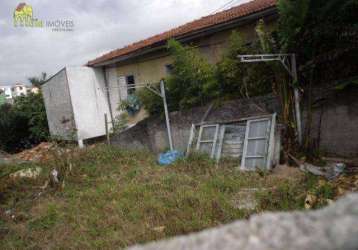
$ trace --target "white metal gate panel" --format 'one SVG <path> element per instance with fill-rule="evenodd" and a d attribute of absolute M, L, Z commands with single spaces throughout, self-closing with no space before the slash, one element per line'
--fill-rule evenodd
<path fill-rule="evenodd" d="M 205 153 L 209 154 L 211 158 L 214 158 L 217 142 L 219 130 L 220 125 L 216 124 L 214 125 L 204 125 L 200 127 L 197 143 L 196 148 L 196 150 Z"/>
<path fill-rule="evenodd" d="M 237 158 L 241 158 L 243 151 L 243 144 L 245 135 L 246 125 L 240 124 L 237 124 L 233 125 L 225 125 L 221 126 L 220 131 L 220 135 L 218 141 L 218 149 L 216 155 L 216 160 L 218 161 L 223 157 Z"/>
<path fill-rule="evenodd" d="M 254 170 L 257 168 L 265 169 L 267 165 L 267 160 L 269 141 L 270 141 L 271 119 L 261 119 L 257 120 L 250 120 L 247 122 L 247 126 L 245 139 L 244 146 L 244 150 L 241 164 L 241 168 L 247 170 Z"/>

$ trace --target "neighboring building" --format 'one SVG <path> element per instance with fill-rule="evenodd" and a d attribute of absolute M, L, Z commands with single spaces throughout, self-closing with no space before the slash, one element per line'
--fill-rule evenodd
<path fill-rule="evenodd" d="M 12 95 L 13 97 L 26 96 L 27 94 L 27 86 L 23 84 L 18 83 L 11 87 Z"/>
<path fill-rule="evenodd" d="M 167 49 L 167 40 L 173 38 L 185 44 L 189 44 L 198 48 L 201 53 L 212 63 L 218 62 L 222 57 L 224 50 L 227 48 L 230 36 L 233 31 L 238 31 L 244 36 L 248 43 L 256 38 L 255 28 L 259 19 L 263 19 L 269 27 L 276 22 L 278 15 L 276 5 L 276 0 L 255 0 L 232 8 L 188 23 L 163 33 L 135 43 L 120 49 L 116 49 L 93 60 L 88 62 L 88 66 L 95 68 L 102 68 L 106 73 L 109 89 L 110 102 L 115 116 L 117 113 L 116 108 L 119 102 L 127 98 L 128 92 L 126 86 L 141 83 L 154 83 L 158 82 L 169 74 L 172 67 L 172 59 Z"/>
<path fill-rule="evenodd" d="M 99 92 L 105 91 L 106 107 L 93 109 L 71 109 L 67 116 L 82 117 L 76 121 L 76 129 L 100 121 L 100 129 L 94 133 L 89 130 L 77 131 L 77 139 L 80 140 L 98 136 L 100 131 L 104 134 L 103 112 L 109 112 L 108 118 L 117 117 L 122 112 L 117 109 L 120 102 L 127 99 L 129 93 L 126 86 L 132 86 L 141 83 L 156 83 L 169 74 L 172 68 L 172 59 L 167 48 L 167 40 L 173 38 L 183 43 L 196 46 L 203 55 L 212 63 L 219 61 L 228 45 L 229 39 L 233 31 L 239 31 L 249 43 L 256 38 L 255 28 L 259 19 L 264 19 L 265 23 L 270 26 L 276 22 L 278 15 L 276 5 L 276 0 L 255 0 L 232 8 L 191 22 L 174 29 L 135 43 L 126 47 L 112 51 L 89 62 L 86 67 L 77 68 L 76 81 L 81 80 L 82 91 L 86 86 L 96 92 L 87 93 L 85 97 L 77 91 L 68 94 L 68 98 L 51 98 L 54 92 L 49 90 L 57 86 L 68 86 L 68 79 L 58 76 L 72 68 L 67 68 L 61 71 L 51 78 L 42 86 L 51 134 L 59 136 L 67 137 L 65 133 L 66 126 L 60 122 L 65 111 L 55 108 L 63 102 L 71 102 L 66 106 L 73 106 L 76 101 L 82 105 L 92 103 L 103 104 L 102 95 L 98 96 Z M 138 116 L 128 123 L 133 124 L 145 117 L 145 112 L 140 112 Z M 75 112 L 88 112 L 88 116 L 82 115 Z M 67 91 L 72 90 L 66 87 Z"/>
<path fill-rule="evenodd" d="M 5 94 L 1 89 L 0 91 L 0 106 L 6 103 L 6 99 Z"/>
<path fill-rule="evenodd" d="M 38 87 L 23 85 L 25 84 L 22 84 L 18 83 L 14 85 L 0 86 L 0 96 L 2 93 L 2 98 L 5 98 L 5 102 L 11 103 L 13 102 L 13 98 L 21 96 L 26 96 L 30 93 L 37 94 L 41 91 L 40 90 Z M 0 103 L 1 105 L 1 100 Z"/>
<path fill-rule="evenodd" d="M 38 87 L 32 86 L 27 86 L 27 93 L 39 94 L 40 90 Z"/>
<path fill-rule="evenodd" d="M 13 98 L 12 87 L 13 86 L 0 86 L 0 90 L 3 94 L 4 93 L 6 99 L 11 99 Z"/>

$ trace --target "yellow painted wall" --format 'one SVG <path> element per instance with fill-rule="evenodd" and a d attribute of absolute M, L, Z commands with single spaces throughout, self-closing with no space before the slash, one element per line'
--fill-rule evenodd
<path fill-rule="evenodd" d="M 116 78 L 130 75 L 134 76 L 136 84 L 151 83 L 158 83 L 163 78 L 167 77 L 166 65 L 171 64 L 172 60 L 171 56 L 165 51 L 158 51 L 141 57 L 138 59 L 133 59 L 116 67 L 115 71 L 117 75 Z M 235 30 L 239 32 L 247 42 L 257 39 L 255 30 L 256 22 L 239 28 L 215 33 L 215 34 L 202 38 L 190 42 L 190 45 L 197 47 L 203 56 L 206 57 L 209 62 L 213 64 L 221 60 L 223 54 L 229 43 L 229 39 L 233 31 Z M 133 117 L 129 117 L 128 124 L 135 124 L 139 121 L 147 117 L 148 113 L 143 109 Z M 266 23 L 269 28 L 273 28 L 273 22 L 269 23 Z M 117 98 L 114 98 L 116 103 L 121 101 Z M 126 91 L 126 88 L 121 88 L 120 91 Z M 118 84 L 115 80 L 113 84 Z"/>
<path fill-rule="evenodd" d="M 136 61 L 130 64 L 117 67 L 117 72 L 118 76 L 123 76 L 134 75 L 136 84 L 141 83 L 152 83 L 159 82 L 162 78 L 166 77 L 166 69 L 165 65 L 173 63 L 171 57 L 167 55 L 158 55 L 160 58 L 156 58 Z"/>
<path fill-rule="evenodd" d="M 117 67 L 117 76 L 123 76 L 134 75 L 136 83 L 151 83 L 158 82 L 167 76 L 166 68 L 165 66 L 172 63 L 172 59 L 169 55 L 159 51 L 158 53 L 150 56 L 142 57 L 129 63 Z M 215 63 L 219 61 L 228 45 L 229 37 L 234 30 L 239 31 L 248 42 L 256 39 L 256 33 L 255 31 L 256 23 L 252 23 L 235 29 L 219 32 L 209 36 L 194 41 L 189 45 L 197 46 L 202 55 L 207 58 L 210 63 Z M 270 28 L 272 28 L 274 23 L 272 22 L 266 24 Z"/>

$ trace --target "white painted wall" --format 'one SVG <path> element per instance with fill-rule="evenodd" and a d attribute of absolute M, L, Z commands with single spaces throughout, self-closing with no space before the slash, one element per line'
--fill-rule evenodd
<path fill-rule="evenodd" d="M 42 87 L 45 103 L 47 116 L 51 135 L 55 136 L 59 136 L 64 139 L 71 140 L 83 140 L 97 137 L 105 135 L 105 127 L 104 114 L 107 113 L 110 122 L 110 115 L 105 86 L 103 73 L 101 69 L 95 69 L 87 67 L 80 67 L 67 67 L 48 80 Z M 68 132 L 71 131 L 72 135 Z"/>
<path fill-rule="evenodd" d="M 15 85 L 13 93 L 13 95 L 17 97 L 20 96 L 26 96 L 27 94 L 27 89 L 25 85 L 18 84 L 20 85 Z"/>
<path fill-rule="evenodd" d="M 74 140 L 76 135 L 76 128 L 74 120 L 74 116 L 71 103 L 71 99 L 69 90 L 67 82 L 66 69 L 62 69 L 41 87 L 44 99 L 48 123 L 50 132 L 52 136 L 59 137 L 65 140 Z"/>
<path fill-rule="evenodd" d="M 13 87 L 9 86 L 0 86 L 0 88 L 3 92 L 4 91 L 6 99 L 12 99 L 13 97 L 11 88 Z"/>
<path fill-rule="evenodd" d="M 110 99 L 113 115 L 114 118 L 119 116 L 122 112 L 118 110 L 118 107 L 121 101 L 127 99 L 127 91 L 125 78 L 121 77 L 118 77 L 117 73 L 117 69 L 113 67 L 109 67 L 107 68 L 106 69 L 106 75 L 109 89 L 109 93 Z"/>
<path fill-rule="evenodd" d="M 87 67 L 67 67 L 66 69 L 73 111 L 77 130 L 78 140 L 87 139 L 105 135 L 105 127 L 104 114 L 107 113 L 110 120 L 110 113 L 107 99 L 103 73 L 100 69 L 95 69 Z"/>

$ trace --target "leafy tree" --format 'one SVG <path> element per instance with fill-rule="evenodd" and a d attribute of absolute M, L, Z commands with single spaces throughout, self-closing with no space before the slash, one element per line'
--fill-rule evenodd
<path fill-rule="evenodd" d="M 215 66 L 210 64 L 205 58 L 201 56 L 197 50 L 189 46 L 184 46 L 174 40 L 170 40 L 168 43 L 168 48 L 173 58 L 173 70 L 171 75 L 166 80 L 166 93 L 168 101 L 168 108 L 172 111 L 183 109 L 207 103 L 210 99 L 217 98 L 220 94 L 220 90 L 215 72 Z M 162 112 L 163 108 L 162 99 L 154 94 L 146 90 L 142 90 L 138 94 L 146 109 L 152 114 L 157 114 Z"/>
<path fill-rule="evenodd" d="M 195 105 L 205 104 L 209 100 L 212 98 L 218 97 L 220 93 L 219 91 L 217 79 L 215 77 L 215 67 L 212 65 L 203 57 L 199 53 L 196 49 L 190 47 L 186 47 L 174 40 L 170 40 L 168 43 L 168 47 L 173 57 L 173 71 L 171 75 L 167 80 L 168 96 L 170 100 L 169 104 L 172 110 L 176 110 L 191 107 Z"/>
<path fill-rule="evenodd" d="M 358 68 L 357 62 L 358 58 L 358 20 L 356 16 L 358 12 L 358 0 L 304 0 L 300 1 L 290 0 L 279 0 L 278 5 L 280 17 L 279 20 L 277 43 L 282 53 L 295 53 L 297 56 L 299 68 L 300 87 L 305 89 L 305 96 L 308 101 L 306 109 L 308 110 L 306 126 L 306 139 L 305 148 L 309 151 L 315 143 L 310 140 L 310 132 L 312 116 L 312 87 L 317 86 L 335 85 L 337 82 L 346 86 L 351 79 L 357 76 Z"/>
<path fill-rule="evenodd" d="M 228 49 L 225 52 L 221 61 L 217 65 L 217 76 L 221 89 L 221 96 L 237 98 L 240 97 L 249 97 L 266 94 L 271 92 L 272 77 L 273 73 L 268 65 L 262 63 L 248 64 L 242 63 L 237 56 L 240 54 L 249 54 L 256 53 L 259 48 L 258 43 L 253 43 L 250 47 L 246 44 L 240 33 L 234 31 L 230 37 Z"/>
<path fill-rule="evenodd" d="M 43 99 L 41 94 L 30 94 L 27 96 L 16 97 L 13 105 L 5 104 L 0 106 L 0 149 L 9 152 L 15 152 L 39 143 L 46 140 L 48 138 L 49 134 L 45 109 Z"/>
<path fill-rule="evenodd" d="M 280 0 L 278 5 L 280 17 L 279 22 L 278 36 L 282 52 L 295 52 L 298 56 L 298 64 L 301 65 L 300 76 L 304 83 L 310 84 L 309 81 L 320 84 L 351 77 L 357 74 L 358 68 L 356 62 L 358 58 L 358 48 L 357 44 L 358 36 L 358 22 L 357 18 L 358 4 L 358 0 L 304 0 L 300 1 L 288 0 Z"/>
<path fill-rule="evenodd" d="M 38 77 L 32 77 L 28 78 L 29 82 L 34 86 L 40 88 L 43 83 L 47 80 L 47 74 L 46 72 L 42 72 L 40 76 Z"/>
<path fill-rule="evenodd" d="M 0 149 L 9 152 L 15 152 L 27 146 L 29 141 L 28 136 L 30 133 L 28 123 L 28 119 L 22 114 L 15 112 L 11 104 L 5 104 L 0 106 Z"/>
<path fill-rule="evenodd" d="M 43 98 L 41 91 L 39 94 L 35 94 L 31 93 L 26 96 L 21 96 L 16 98 L 14 104 L 14 111 L 24 116 L 28 119 L 28 124 L 30 133 L 29 137 L 34 143 L 40 142 L 47 139 L 49 135 L 49 132 L 45 107 Z"/>
<path fill-rule="evenodd" d="M 291 151 L 294 146 L 295 148 L 296 140 L 296 128 L 294 106 L 294 98 L 292 78 L 288 73 L 286 69 L 282 66 L 281 62 L 274 61 L 266 63 L 271 69 L 273 78 L 271 84 L 272 92 L 277 95 L 280 101 L 282 111 L 280 118 L 281 122 L 286 126 L 284 141 L 285 151 Z M 258 36 L 258 40 L 260 45 L 259 53 L 269 54 L 274 53 L 280 53 L 281 47 L 276 35 L 268 32 L 263 21 L 264 20 L 260 20 L 256 27 L 256 32 Z"/>
<path fill-rule="evenodd" d="M 174 40 L 168 41 L 168 47 L 174 60 L 172 73 L 166 80 L 167 95 L 169 108 L 171 111 L 189 108 L 197 105 L 201 105 L 219 98 L 224 99 L 243 97 L 248 97 L 266 94 L 272 91 L 271 85 L 273 77 L 273 73 L 270 67 L 263 63 L 249 65 L 241 63 L 237 55 L 242 54 L 252 53 L 259 48 L 259 44 L 255 43 L 251 46 L 246 45 L 241 35 L 237 32 L 233 32 L 231 36 L 228 48 L 224 53 L 222 60 L 215 65 L 210 64 L 195 48 L 188 46 L 184 46 Z M 137 93 L 146 108 L 151 114 L 163 113 L 163 108 L 162 99 L 148 90 L 142 90 Z"/>
<path fill-rule="evenodd" d="M 149 113 L 153 115 L 158 114 L 162 114 L 164 111 L 162 98 L 157 95 L 146 89 L 142 89 L 138 91 L 137 90 L 136 95 L 139 97 L 145 108 Z M 159 89 L 159 84 L 156 85 L 157 89 Z M 173 100 L 168 100 L 168 103 L 171 103 L 172 101 Z"/>
<path fill-rule="evenodd" d="M 292 0 L 279 0 L 278 3 L 278 8 L 280 13 L 279 26 L 279 42 L 281 46 L 281 50 L 284 52 L 293 51 L 297 48 L 298 39 L 300 34 L 303 30 L 305 24 L 309 9 L 310 0 L 290 1 Z"/>

